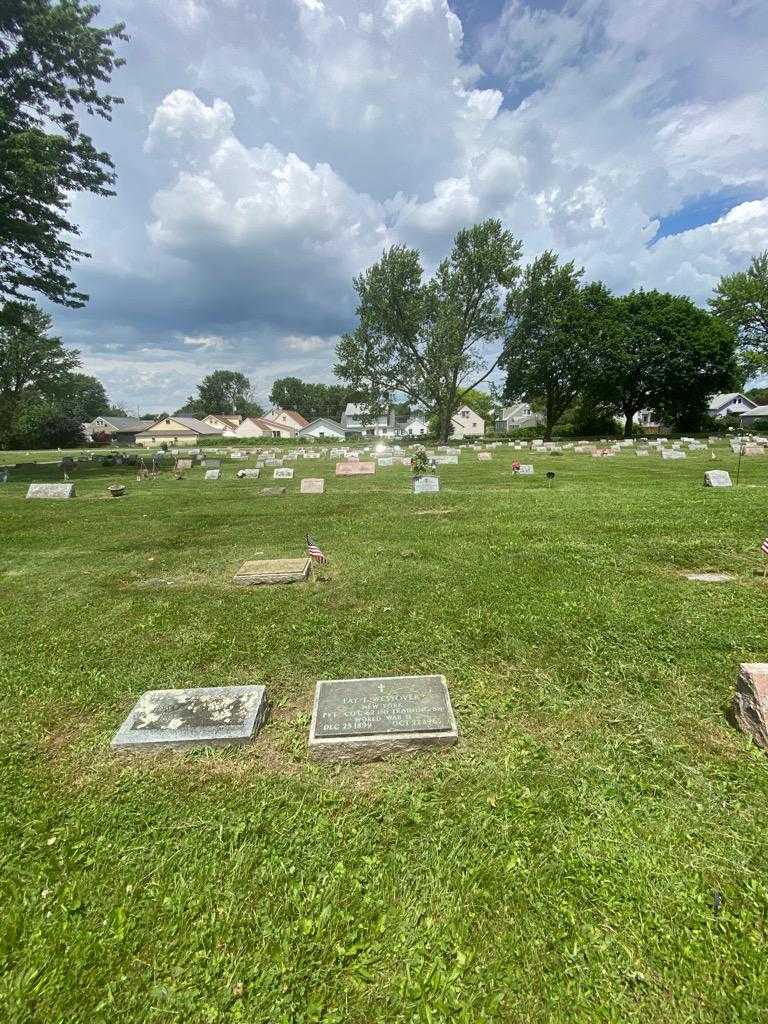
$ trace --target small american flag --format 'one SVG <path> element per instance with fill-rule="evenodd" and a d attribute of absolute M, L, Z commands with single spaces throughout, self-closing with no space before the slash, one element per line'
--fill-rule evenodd
<path fill-rule="evenodd" d="M 320 564 L 327 564 L 328 560 L 323 553 L 316 540 L 309 534 L 307 536 L 307 552 L 309 557 Z"/>
<path fill-rule="evenodd" d="M 762 552 L 768 556 L 768 537 L 766 537 L 762 543 L 761 548 Z"/>

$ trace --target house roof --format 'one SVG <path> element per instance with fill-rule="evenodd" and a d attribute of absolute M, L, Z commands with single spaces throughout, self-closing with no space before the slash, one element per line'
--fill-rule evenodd
<path fill-rule="evenodd" d="M 233 427 L 238 426 L 243 419 L 242 416 L 234 414 L 224 414 L 214 413 L 208 415 L 213 418 L 217 419 Z"/>
<path fill-rule="evenodd" d="M 740 414 L 742 417 L 746 416 L 762 418 L 763 417 L 768 418 L 768 405 L 763 405 L 759 406 L 754 406 L 751 408 Z"/>
<path fill-rule="evenodd" d="M 222 432 L 221 429 L 213 427 L 194 417 L 177 415 L 168 416 L 149 422 L 146 429 L 154 426 L 158 426 L 168 420 L 170 420 L 181 425 L 196 434 L 211 436 L 220 436 Z M 177 432 L 170 426 L 167 432 L 170 436 Z"/>
<path fill-rule="evenodd" d="M 319 417 L 306 424 L 306 427 L 302 429 L 299 433 L 303 433 L 307 427 L 311 428 L 318 424 L 326 425 L 343 435 L 345 432 L 345 427 L 329 418 L 323 417 Z"/>
<path fill-rule="evenodd" d="M 116 431 L 133 432 L 139 432 L 144 430 L 157 421 L 126 417 L 101 416 L 96 418 L 103 421 L 113 427 Z"/>
<path fill-rule="evenodd" d="M 278 415 L 283 413 L 290 417 L 303 428 L 309 424 L 309 421 L 299 413 L 293 410 L 280 409 L 273 415 Z"/>
<path fill-rule="evenodd" d="M 740 393 L 728 393 L 724 394 L 717 394 L 712 396 L 709 401 L 709 411 L 718 411 L 730 403 L 735 399 L 739 398 L 751 408 L 755 408 L 755 404 L 751 399 Z"/>

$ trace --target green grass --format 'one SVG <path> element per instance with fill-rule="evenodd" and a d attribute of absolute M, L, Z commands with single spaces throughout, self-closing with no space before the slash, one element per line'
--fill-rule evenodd
<path fill-rule="evenodd" d="M 743 459 L 740 488 L 719 492 L 701 486 L 705 468 L 735 468 L 735 457 L 725 448 L 678 463 L 649 459 L 534 456 L 535 477 L 511 479 L 512 450 L 497 450 L 490 464 L 464 453 L 461 465 L 441 468 L 442 493 L 412 497 L 406 468 L 392 467 L 367 478 L 335 479 L 329 461 L 299 462 L 285 498 L 257 497 L 267 479 L 238 482 L 228 461 L 220 482 L 203 482 L 201 470 L 138 484 L 131 469 L 78 469 L 76 501 L 25 502 L 28 481 L 61 478 L 54 466 L 16 470 L 0 491 L 0 691 L 3 695 L 0 743 L 0 1020 L 11 1022 L 238 1022 L 280 1024 L 391 1022 L 758 1022 L 768 1017 L 768 760 L 728 723 L 728 707 L 740 661 L 768 660 L 760 542 L 767 532 L 768 459 Z M 312 695 L 317 678 L 444 672 L 462 733 L 458 748 L 363 766 L 312 764 L 305 754 Z M 265 682 L 275 713 L 251 747 L 139 758 L 111 756 L 108 741 L 140 693 L 154 687 Z M 301 555 L 307 529 L 316 534 L 332 563 L 307 585 L 240 591 L 229 580 L 246 558 Z M 708 568 L 736 573 L 733 585 L 690 584 L 683 573 Z M 298 495 L 302 475 L 328 478 L 324 497 Z M 128 496 L 109 499 L 105 486 L 123 478 Z M 719 915 L 712 910 L 713 890 L 723 894 Z"/>

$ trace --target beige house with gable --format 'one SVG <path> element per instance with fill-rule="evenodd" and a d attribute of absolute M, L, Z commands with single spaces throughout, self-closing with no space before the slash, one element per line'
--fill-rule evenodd
<path fill-rule="evenodd" d="M 456 412 L 452 419 L 452 432 L 451 437 L 458 439 L 474 436 L 483 436 L 485 432 L 485 420 L 467 405 L 463 405 Z"/>
<path fill-rule="evenodd" d="M 294 436 L 300 430 L 308 426 L 310 422 L 297 412 L 290 410 L 275 409 L 271 411 L 266 415 L 265 419 L 291 429 L 295 432 L 289 436 Z"/>
<path fill-rule="evenodd" d="M 202 438 L 222 436 L 222 430 L 211 426 L 199 419 L 187 416 L 169 416 L 157 420 L 144 430 L 136 435 L 136 444 L 145 448 L 158 447 L 164 443 L 170 447 L 195 446 Z"/>

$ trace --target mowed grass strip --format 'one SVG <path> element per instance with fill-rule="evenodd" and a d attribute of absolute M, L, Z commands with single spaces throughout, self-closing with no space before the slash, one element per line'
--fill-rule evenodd
<path fill-rule="evenodd" d="M 498 448 L 489 463 L 464 452 L 459 466 L 442 466 L 440 494 L 412 496 L 409 470 L 398 465 L 361 478 L 335 478 L 330 460 L 299 462 L 285 498 L 259 497 L 272 478 L 238 482 L 235 471 L 254 462 L 224 463 L 220 482 L 204 481 L 201 469 L 138 484 L 133 469 L 87 466 L 74 471 L 78 498 L 60 503 L 24 501 L 29 480 L 61 479 L 55 467 L 15 470 L 0 491 L 0 625 L 2 882 L 0 1016 L 7 1021 L 312 1022 L 763 1021 L 767 1012 L 768 760 L 731 727 L 727 713 L 739 661 L 768 660 L 760 542 L 767 533 L 768 459 L 743 459 L 740 486 L 723 492 L 702 487 L 706 468 L 736 469 L 736 458 L 721 448 L 681 460 L 532 455 L 536 476 L 514 479 L 509 468 L 520 453 Z M 312 764 L 305 754 L 311 702 L 317 678 L 444 672 L 462 733 L 454 750 L 361 766 Z M 252 746 L 136 758 L 112 756 L 108 740 L 146 688 L 265 682 L 274 716 Z M 241 590 L 230 585 L 234 570 L 247 558 L 300 556 L 310 531 L 332 560 L 305 585 Z M 733 584 L 691 584 L 685 571 L 733 572 Z M 325 496 L 299 495 L 303 476 L 326 476 Z M 128 485 L 126 498 L 111 499 L 105 488 L 117 480 Z"/>

